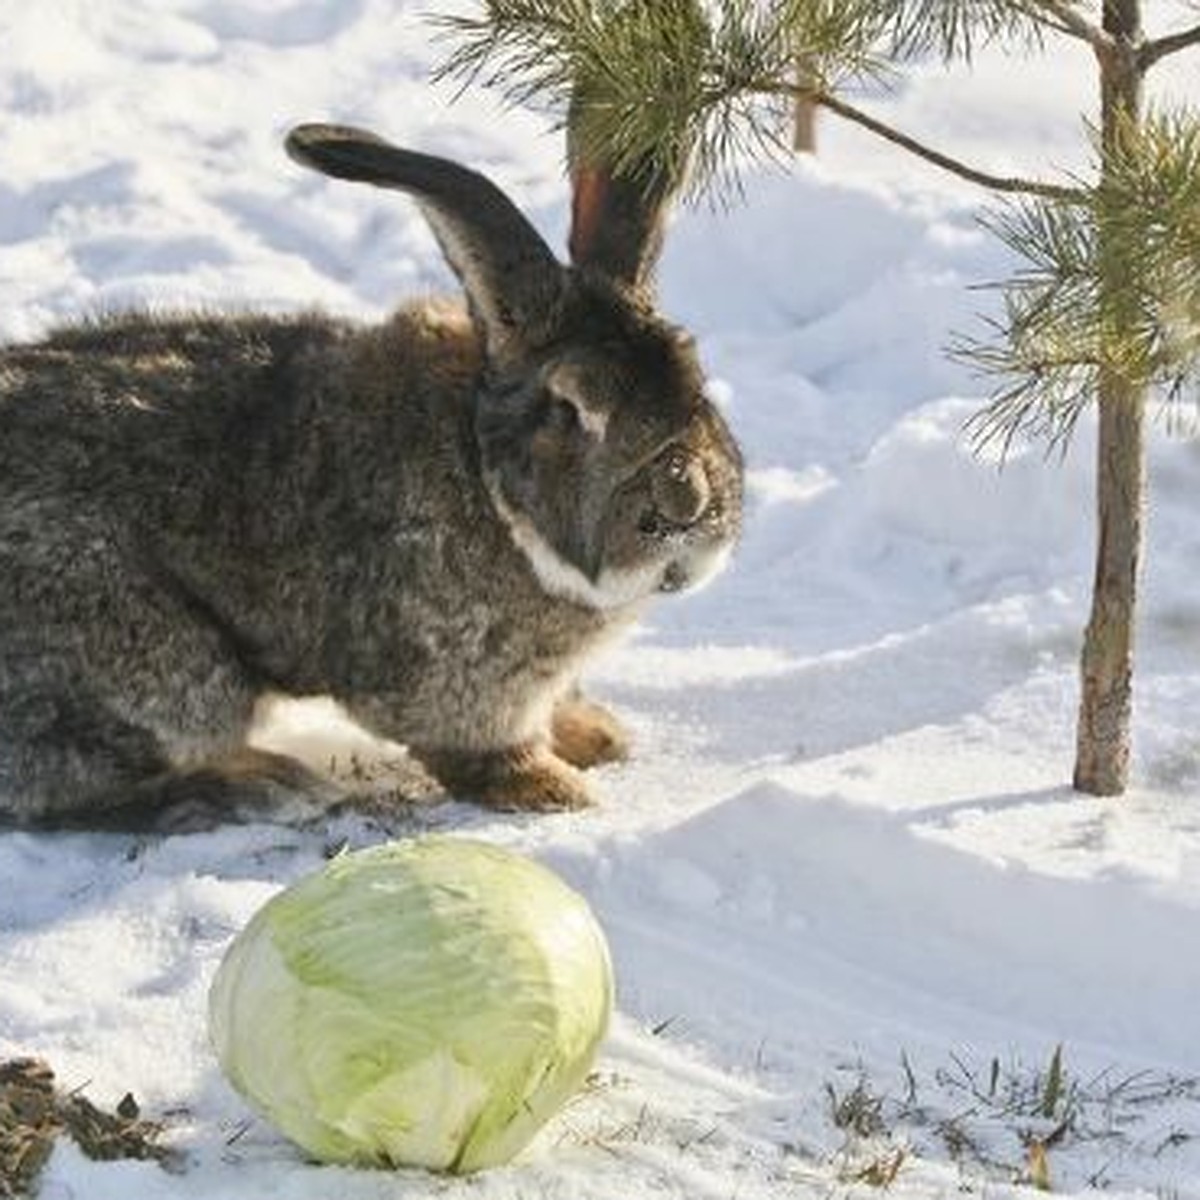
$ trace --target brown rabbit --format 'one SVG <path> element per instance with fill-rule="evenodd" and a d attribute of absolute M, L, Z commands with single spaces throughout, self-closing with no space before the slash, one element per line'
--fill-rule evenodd
<path fill-rule="evenodd" d="M 465 291 L 468 310 L 416 305 L 373 327 L 316 315 L 102 319 L 0 351 L 0 815 L 17 824 L 161 825 L 268 816 L 270 801 L 321 789 L 297 762 L 242 748 L 256 699 L 268 692 L 332 695 L 365 727 L 404 744 L 448 790 L 500 809 L 578 808 L 589 800 L 579 768 L 620 753 L 623 737 L 613 717 L 579 697 L 575 683 L 588 657 L 632 622 L 652 596 L 701 583 L 723 564 L 740 530 L 742 461 L 726 425 L 707 397 L 691 339 L 654 313 L 640 285 L 653 256 L 659 213 L 589 175 L 575 197 L 574 266 L 563 266 L 512 203 L 480 173 L 340 126 L 304 125 L 287 138 L 292 158 L 327 174 L 405 191 L 416 199 Z M 617 222 L 638 230 L 639 254 L 614 232 Z"/>

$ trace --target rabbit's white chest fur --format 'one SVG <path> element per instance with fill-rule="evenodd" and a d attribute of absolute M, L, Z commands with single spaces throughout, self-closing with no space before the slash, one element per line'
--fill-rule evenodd
<path fill-rule="evenodd" d="M 635 568 L 617 569 L 605 567 L 594 581 L 556 552 L 531 521 L 511 509 L 494 486 L 491 493 L 497 512 L 508 528 L 515 544 L 527 560 L 540 584 L 549 595 L 604 612 L 623 610 L 641 604 L 658 589 L 662 572 L 658 564 L 645 564 Z"/>

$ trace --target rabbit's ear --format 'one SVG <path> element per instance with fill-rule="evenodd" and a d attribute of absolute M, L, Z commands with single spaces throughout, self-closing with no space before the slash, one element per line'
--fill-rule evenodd
<path fill-rule="evenodd" d="M 345 126 L 306 123 L 291 130 L 285 142 L 287 152 L 297 162 L 331 176 L 404 191 L 416 198 L 447 259 L 462 282 L 475 317 L 483 331 L 490 357 L 501 360 L 519 357 L 526 347 L 549 340 L 557 325 L 564 288 L 564 270 L 538 232 L 496 185 L 479 173 L 448 160 L 399 148 L 368 132 Z"/>
<path fill-rule="evenodd" d="M 671 189 L 661 187 L 652 174 L 615 176 L 609 169 L 576 163 L 571 170 L 572 194 L 572 217 L 569 245 L 571 261 L 576 265 L 596 268 L 609 277 L 640 290 L 650 290 L 654 268 L 661 250 L 666 208 Z"/>
<path fill-rule="evenodd" d="M 580 131 L 579 108 L 568 117 L 568 157 L 572 186 L 572 215 L 569 246 L 571 260 L 575 265 L 592 267 L 625 285 L 645 291 L 651 290 L 653 270 L 661 250 L 667 209 L 679 182 L 659 165 L 645 159 L 633 169 L 617 174 L 609 165 L 584 151 Z"/>

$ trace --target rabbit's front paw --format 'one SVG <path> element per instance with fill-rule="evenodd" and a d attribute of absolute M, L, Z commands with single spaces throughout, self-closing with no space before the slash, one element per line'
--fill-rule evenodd
<path fill-rule="evenodd" d="M 551 730 L 553 752 L 559 758 L 577 768 L 586 769 L 607 763 L 626 761 L 630 754 L 630 738 L 618 719 L 605 707 L 577 696 L 559 702 L 554 709 Z"/>
<path fill-rule="evenodd" d="M 449 792 L 457 798 L 472 800 L 498 811 L 547 812 L 584 809 L 593 805 L 588 789 L 580 773 L 543 746 L 518 746 L 490 752 L 467 752 L 442 749 L 413 751 L 415 755 Z"/>
<path fill-rule="evenodd" d="M 589 807 L 593 804 L 586 784 L 574 768 L 546 752 L 534 760 L 516 767 L 501 778 L 496 779 L 480 794 L 480 800 L 488 807 L 503 811 L 543 812 L 577 810 Z"/>

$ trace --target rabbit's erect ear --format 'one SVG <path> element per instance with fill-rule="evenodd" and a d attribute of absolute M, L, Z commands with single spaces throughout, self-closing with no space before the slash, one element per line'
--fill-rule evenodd
<path fill-rule="evenodd" d="M 447 259 L 462 282 L 477 321 L 483 329 L 490 356 L 503 360 L 547 339 L 556 327 L 564 288 L 564 270 L 537 231 L 501 190 L 482 174 L 445 159 L 399 148 L 368 132 L 345 126 L 306 123 L 293 129 L 286 138 L 286 150 L 295 161 L 331 176 L 404 191 L 416 198 Z"/>
<path fill-rule="evenodd" d="M 661 202 L 655 203 L 652 198 L 655 185 L 653 177 L 615 176 L 606 168 L 577 164 L 571 168 L 572 196 L 572 217 L 569 245 L 571 260 L 576 266 L 593 267 L 619 282 L 643 290 L 650 290 L 653 271 L 661 249 L 669 189 L 661 189 Z"/>
<path fill-rule="evenodd" d="M 572 216 L 569 246 L 571 260 L 575 265 L 593 267 L 625 285 L 646 291 L 651 289 L 653 270 L 660 253 L 668 207 L 679 182 L 659 165 L 645 160 L 633 169 L 617 174 L 611 166 L 584 151 L 577 109 L 568 119 L 568 157 L 572 188 Z"/>

